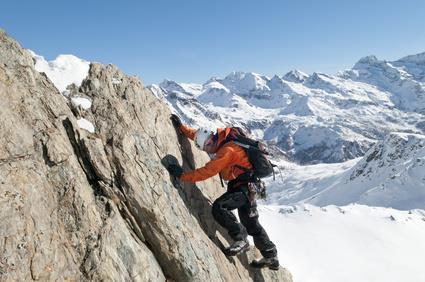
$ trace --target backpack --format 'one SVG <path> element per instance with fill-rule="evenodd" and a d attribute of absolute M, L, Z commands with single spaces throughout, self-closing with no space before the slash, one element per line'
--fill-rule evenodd
<path fill-rule="evenodd" d="M 252 166 L 252 170 L 241 166 L 236 166 L 239 168 L 249 173 L 250 180 L 256 181 L 262 178 L 267 177 L 273 174 L 274 176 L 274 169 L 275 165 L 270 162 L 267 157 L 269 154 L 263 144 L 260 142 L 248 137 L 242 129 L 238 127 L 232 127 L 230 133 L 226 138 L 220 145 L 220 147 L 229 142 L 232 141 L 244 149 Z"/>

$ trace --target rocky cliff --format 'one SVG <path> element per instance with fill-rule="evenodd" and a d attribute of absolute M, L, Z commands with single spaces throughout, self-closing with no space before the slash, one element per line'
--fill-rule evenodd
<path fill-rule="evenodd" d="M 171 178 L 161 162 L 173 155 L 187 170 L 201 165 L 208 159 L 174 130 L 169 120 L 169 108 L 144 87 L 138 79 L 127 76 L 111 65 L 91 64 L 88 76 L 79 88 L 73 87 L 70 97 L 88 98 L 92 102 L 91 107 L 85 109 L 61 95 L 45 74 L 35 71 L 32 56 L 15 41 L 0 30 L 0 273 L 0 281 L 85 281 L 89 280 L 130 281 L 292 281 L 289 272 L 283 268 L 275 273 L 269 270 L 253 271 L 246 264 L 257 254 L 252 246 L 248 253 L 235 258 L 226 258 L 219 249 L 228 243 L 225 234 L 214 221 L 210 212 L 211 203 L 223 190 L 216 179 L 203 182 L 198 185 L 182 185 Z M 81 117 L 89 121 L 94 125 L 94 134 L 79 127 Z"/>

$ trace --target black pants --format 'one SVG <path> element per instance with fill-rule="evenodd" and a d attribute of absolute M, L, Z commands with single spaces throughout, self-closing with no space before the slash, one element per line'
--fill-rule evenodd
<path fill-rule="evenodd" d="M 248 191 L 246 183 L 238 186 L 239 187 L 234 187 L 237 182 L 235 181 L 230 181 L 228 185 L 227 192 L 214 201 L 212 208 L 212 213 L 216 221 L 227 230 L 233 241 L 246 239 L 247 235 L 253 236 L 255 246 L 260 250 L 261 254 L 265 257 L 273 257 L 277 255 L 276 247 L 273 242 L 271 242 L 266 232 L 259 222 L 258 218 L 258 214 L 255 202 L 251 204 L 248 198 Z M 238 213 L 241 223 L 238 222 L 236 217 L 231 211 L 238 208 Z"/>

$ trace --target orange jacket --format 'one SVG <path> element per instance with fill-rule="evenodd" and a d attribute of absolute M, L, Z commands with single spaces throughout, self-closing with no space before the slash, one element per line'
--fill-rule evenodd
<path fill-rule="evenodd" d="M 236 178 L 245 171 L 235 166 L 237 165 L 251 169 L 252 167 L 243 148 L 230 141 L 219 148 L 212 160 L 208 162 L 205 166 L 182 174 L 180 180 L 187 182 L 195 182 L 204 180 L 220 173 L 223 179 L 228 181 Z M 192 140 L 194 140 L 196 130 L 193 129 L 183 124 L 180 129 L 185 136 Z M 224 140 L 230 132 L 230 128 L 226 128 L 224 129 L 217 129 L 218 135 L 218 144 Z"/>

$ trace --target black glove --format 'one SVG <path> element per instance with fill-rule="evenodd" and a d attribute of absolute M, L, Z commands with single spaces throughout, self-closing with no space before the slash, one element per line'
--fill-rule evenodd
<path fill-rule="evenodd" d="M 177 177 L 178 179 L 183 174 L 183 170 L 180 166 L 176 165 L 170 165 L 168 168 L 169 173 L 173 176 Z"/>
<path fill-rule="evenodd" d="M 182 123 L 180 119 L 177 115 L 173 114 L 171 114 L 170 118 L 172 122 L 174 127 L 179 128 L 181 128 L 179 127 L 183 124 Z"/>

